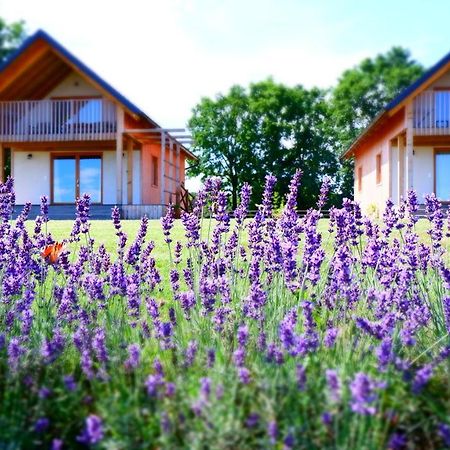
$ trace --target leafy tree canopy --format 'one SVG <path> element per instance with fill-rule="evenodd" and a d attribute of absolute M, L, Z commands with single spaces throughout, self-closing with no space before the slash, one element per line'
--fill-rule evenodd
<path fill-rule="evenodd" d="M 332 134 L 329 129 L 329 108 L 324 96 L 324 92 L 318 89 L 307 90 L 301 86 L 288 87 L 270 79 L 250 85 L 248 89 L 238 86 L 232 87 L 227 95 L 218 95 L 214 100 L 205 98 L 195 107 L 189 124 L 195 143 L 195 149 L 200 155 L 200 163 L 194 168 L 193 173 L 208 176 L 215 175 L 220 176 L 225 180 L 232 195 L 232 204 L 236 205 L 238 192 L 244 181 L 252 184 L 255 198 L 260 198 L 266 173 L 271 173 L 278 177 L 277 192 L 279 199 L 287 192 L 289 181 L 297 167 L 301 167 L 304 173 L 300 194 L 301 206 L 305 208 L 313 206 L 323 175 L 332 175 L 336 172 L 337 164 L 333 149 Z"/>
<path fill-rule="evenodd" d="M 333 91 L 332 98 L 333 116 L 341 133 L 340 140 L 343 146 L 349 145 L 358 135 L 375 117 L 382 109 L 404 89 L 424 73 L 424 67 L 412 59 L 409 51 L 400 47 L 394 47 L 385 54 L 379 54 L 374 59 L 366 58 L 357 66 L 344 72 Z"/>
<path fill-rule="evenodd" d="M 9 24 L 3 19 L 0 16 L 0 64 L 4 62 L 12 52 L 18 48 L 26 36 L 25 25 L 23 21 L 14 22 Z"/>
<path fill-rule="evenodd" d="M 395 46 L 385 54 L 363 60 L 359 65 L 344 72 L 338 81 L 337 86 L 328 93 L 316 88 L 308 90 L 301 86 L 289 87 L 276 83 L 272 79 L 252 84 L 247 89 L 236 85 L 225 95 L 220 94 L 214 99 L 205 98 L 195 107 L 189 124 L 195 143 L 194 151 L 200 155 L 200 163 L 193 169 L 193 173 L 205 176 L 217 175 L 223 177 L 230 189 L 235 207 L 240 186 L 246 181 L 252 183 L 256 199 L 261 194 L 265 173 L 275 174 L 280 181 L 277 193 L 279 198 L 286 192 L 288 181 L 297 167 L 303 168 L 304 173 L 300 195 L 300 206 L 305 208 L 312 206 L 324 175 L 331 174 L 335 182 L 332 196 L 335 203 L 339 203 L 344 196 L 353 196 L 353 173 L 352 162 L 341 162 L 339 156 L 382 109 L 386 104 L 424 72 L 424 67 L 412 59 L 408 50 Z"/>

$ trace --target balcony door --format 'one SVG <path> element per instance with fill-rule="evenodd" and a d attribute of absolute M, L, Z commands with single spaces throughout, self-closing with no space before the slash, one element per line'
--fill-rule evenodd
<path fill-rule="evenodd" d="M 80 195 L 87 193 L 91 195 L 91 203 L 101 204 L 102 200 L 102 160 L 101 155 L 91 154 L 64 154 L 58 155 L 52 155 L 52 204 L 73 204 Z"/>
<path fill-rule="evenodd" d="M 441 201 L 450 202 L 450 149 L 448 150 L 440 150 L 436 151 L 435 156 L 435 190 L 437 198 Z"/>

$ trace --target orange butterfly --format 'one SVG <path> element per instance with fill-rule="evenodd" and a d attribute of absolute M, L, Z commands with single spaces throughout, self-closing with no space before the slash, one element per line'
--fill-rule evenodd
<path fill-rule="evenodd" d="M 65 249 L 65 244 L 56 242 L 56 243 L 45 247 L 45 249 L 41 252 L 41 256 L 47 263 L 51 264 L 55 264 L 58 260 L 60 255 Z"/>

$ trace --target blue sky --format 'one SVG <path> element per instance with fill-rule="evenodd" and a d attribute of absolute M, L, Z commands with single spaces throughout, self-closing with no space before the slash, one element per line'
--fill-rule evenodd
<path fill-rule="evenodd" d="M 450 22 L 450 4 L 445 1 L 368 1 L 236 0 L 126 0 L 79 0 L 71 2 L 50 0 L 0 0 L 0 15 L 8 21 L 24 19 L 30 33 L 39 28 L 44 29 L 161 124 L 168 127 L 184 126 L 192 108 L 201 97 L 227 91 L 232 84 L 246 84 L 272 76 L 277 81 L 292 85 L 329 87 L 333 85 L 343 70 L 356 64 L 364 58 L 386 51 L 393 45 L 401 45 L 411 50 L 413 57 L 428 67 L 450 51 L 448 27 Z"/>

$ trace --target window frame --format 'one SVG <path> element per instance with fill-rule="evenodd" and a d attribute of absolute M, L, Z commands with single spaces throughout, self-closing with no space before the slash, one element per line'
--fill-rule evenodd
<path fill-rule="evenodd" d="M 358 192 L 362 192 L 363 187 L 362 184 L 363 173 L 363 169 L 362 165 L 361 165 L 357 167 L 357 188 Z"/>
<path fill-rule="evenodd" d="M 157 156 L 153 155 L 152 156 L 152 186 L 154 187 L 158 187 L 159 185 L 159 159 Z"/>
<path fill-rule="evenodd" d="M 382 183 L 382 154 L 381 152 L 377 154 L 376 155 L 376 185 L 381 185 Z"/>

